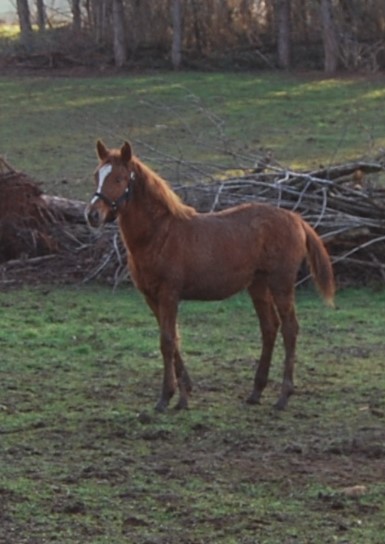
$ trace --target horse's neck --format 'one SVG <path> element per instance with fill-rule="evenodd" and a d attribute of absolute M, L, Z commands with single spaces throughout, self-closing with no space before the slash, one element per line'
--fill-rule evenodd
<path fill-rule="evenodd" d="M 168 212 L 166 208 L 158 208 L 145 200 L 138 203 L 134 202 L 126 204 L 126 209 L 120 214 L 118 222 L 121 235 L 128 250 L 134 255 L 137 251 L 142 250 L 151 245 L 151 242 L 158 240 L 168 232 L 172 214 Z"/>

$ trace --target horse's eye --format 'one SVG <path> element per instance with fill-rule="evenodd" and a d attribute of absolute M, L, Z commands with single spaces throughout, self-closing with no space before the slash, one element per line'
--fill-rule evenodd
<path fill-rule="evenodd" d="M 122 179 L 120 178 L 116 178 L 115 181 L 118 185 L 119 184 L 122 182 Z"/>

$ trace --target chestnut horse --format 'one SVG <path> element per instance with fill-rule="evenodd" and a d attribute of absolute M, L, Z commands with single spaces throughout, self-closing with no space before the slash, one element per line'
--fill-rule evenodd
<path fill-rule="evenodd" d="M 95 173 L 96 191 L 86 210 L 86 217 L 91 227 L 99 227 L 116 219 L 128 254 L 128 264 L 134 283 L 143 294 L 158 323 L 160 331 L 160 345 L 164 366 L 163 386 L 156 410 L 165 411 L 178 386 L 180 397 L 176 408 L 187 408 L 192 385 L 180 352 L 177 324 L 178 305 L 181 300 L 221 300 L 247 288 L 259 320 L 262 338 L 262 350 L 255 376 L 253 389 L 246 402 L 257 404 L 266 385 L 277 332 L 281 328 L 285 352 L 283 381 L 276 408 L 284 409 L 294 389 L 293 375 L 298 324 L 295 311 L 295 284 L 298 271 L 304 259 L 308 260 L 314 281 L 325 300 L 332 304 L 335 290 L 332 266 L 327 252 L 321 240 L 311 226 L 298 215 L 290 211 L 259 203 L 247 203 L 215 213 L 199 213 L 193 208 L 184 204 L 165 181 L 135 156 L 129 143 L 125 142 L 120 149 L 109 149 L 99 140 L 96 147 L 100 162 Z"/>

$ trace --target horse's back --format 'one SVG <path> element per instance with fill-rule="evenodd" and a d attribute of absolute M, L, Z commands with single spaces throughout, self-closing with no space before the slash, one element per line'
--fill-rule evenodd
<path fill-rule="evenodd" d="M 261 255 L 266 259 L 275 257 L 277 252 L 289 259 L 291 253 L 304 252 L 306 245 L 306 234 L 303 228 L 303 220 L 293 212 L 266 204 L 257 203 L 253 202 L 227 209 L 217 213 L 199 214 L 193 218 L 191 227 L 196 234 L 201 231 L 201 236 L 207 244 L 220 248 L 226 247 L 235 255 L 246 252 L 258 259 Z"/>
<path fill-rule="evenodd" d="M 291 280 L 296 274 L 299 266 L 306 254 L 305 234 L 301 226 L 301 219 L 290 212 L 262 204 L 252 203 L 231 208 L 217 213 L 198 214 L 176 227 L 170 239 L 170 263 L 169 274 L 175 273 L 174 284 L 180 282 L 182 298 L 218 299 L 225 298 L 249 286 L 257 274 L 261 275 L 290 276 Z"/>

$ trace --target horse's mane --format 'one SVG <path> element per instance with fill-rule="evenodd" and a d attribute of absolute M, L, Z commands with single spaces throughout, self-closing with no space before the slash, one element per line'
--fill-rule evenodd
<path fill-rule="evenodd" d="M 174 216 L 182 218 L 188 218 L 196 214 L 196 210 L 194 208 L 183 203 L 179 196 L 172 190 L 167 181 L 143 163 L 141 161 L 138 157 L 135 156 L 131 158 L 135 168 L 136 175 L 140 178 L 140 183 L 144 192 L 148 194 L 150 198 L 158 202 L 161 206 L 166 208 Z"/>

